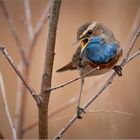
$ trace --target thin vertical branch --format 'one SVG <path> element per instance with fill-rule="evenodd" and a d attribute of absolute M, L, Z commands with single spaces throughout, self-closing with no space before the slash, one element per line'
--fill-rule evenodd
<path fill-rule="evenodd" d="M 41 95 L 43 100 L 42 103 L 38 108 L 39 110 L 39 138 L 42 139 L 47 139 L 48 137 L 48 108 L 50 93 L 51 92 L 47 90 L 51 87 L 52 74 L 54 58 L 54 54 L 55 44 L 56 34 L 57 26 L 59 15 L 61 3 L 61 0 L 53 0 L 53 4 L 50 16 L 49 24 L 48 35 L 46 50 L 45 61 L 44 67 L 44 71 L 42 76 L 41 91 L 40 97 Z"/>
<path fill-rule="evenodd" d="M 20 53 L 23 63 L 26 65 L 28 64 L 25 53 L 24 49 L 21 42 L 18 34 L 14 25 L 14 24 L 13 20 L 6 7 L 3 0 L 0 0 L 0 5 L 2 9 L 4 15 L 7 20 L 8 26 L 11 32 L 12 33 L 17 45 L 17 47 Z"/>
<path fill-rule="evenodd" d="M 26 99 L 26 94 L 25 92 L 26 90 L 20 79 L 17 77 L 17 85 L 18 83 L 17 87 L 18 87 L 16 95 L 16 102 L 15 115 L 15 119 L 14 121 L 17 132 L 17 136 L 18 138 L 22 138 L 21 128 L 24 118 L 24 114 L 23 116 L 24 111 L 22 110 L 25 110 L 23 106 L 25 106 L 26 103 L 24 99 Z M 19 69 L 24 75 L 25 77 L 25 67 L 22 63 L 21 61 L 21 66 L 20 64 Z"/>
<path fill-rule="evenodd" d="M 26 109 L 27 93 L 26 95 L 27 91 L 27 88 L 26 90 L 25 86 L 22 85 L 20 91 L 17 96 L 19 98 L 15 99 L 18 100 L 16 106 L 17 106 L 16 110 L 15 114 L 16 112 L 16 122 L 15 120 L 16 126 L 15 124 L 17 131 L 17 137 L 21 139 L 23 136 L 22 129 L 24 122 L 25 115 Z M 29 66 L 31 65 L 25 65 L 27 66 L 23 66 L 22 72 L 24 76 L 25 76 L 27 81 L 28 81 L 29 73 Z"/>
<path fill-rule="evenodd" d="M 34 33 L 32 25 L 32 18 L 31 14 L 30 1 L 28 0 L 24 0 L 24 7 L 25 15 L 26 23 L 28 31 L 30 41 L 31 43 L 34 37 Z"/>
<path fill-rule="evenodd" d="M 17 32 L 12 18 L 5 5 L 3 0 L 1 0 L 0 3 L 1 9 L 2 7 L 3 13 L 4 15 L 7 20 L 8 26 L 14 38 L 17 45 L 17 47 L 22 59 L 22 63 L 24 64 L 23 67 L 24 70 L 21 71 L 23 71 L 23 75 L 27 78 L 28 70 L 26 69 L 29 65 L 28 66 L 29 62 L 28 63 L 29 59 L 27 59 L 24 48 L 21 43 L 20 38 Z M 16 104 L 16 113 L 15 124 L 17 132 L 17 136 L 18 138 L 22 138 L 22 132 L 21 134 L 23 119 L 24 121 L 24 114 L 26 113 L 24 113 L 26 102 L 25 104 L 26 98 L 26 93 L 25 95 L 26 89 L 23 85 L 22 85 L 20 93 L 22 94 L 18 94 L 18 101 L 22 101 L 18 103 L 20 104 Z"/>
<path fill-rule="evenodd" d="M 0 86 L 1 90 L 2 98 L 3 103 L 5 112 L 9 123 L 10 125 L 11 131 L 12 129 L 13 139 L 17 139 L 16 134 L 16 130 L 14 125 L 12 119 L 9 109 L 7 99 L 4 85 L 3 80 L 1 73 L 0 74 Z"/>
<path fill-rule="evenodd" d="M 133 44 L 132 44 L 131 44 L 131 48 L 129 49 L 128 47 L 129 50 L 126 57 L 127 59 L 128 57 L 129 56 L 131 51 L 133 47 L 134 46 L 132 45 L 135 44 L 136 43 L 132 40 L 136 38 L 132 38 L 134 37 L 136 32 L 140 26 L 140 6 L 137 11 L 136 16 L 135 16 L 133 24 L 129 34 L 125 45 L 124 44 L 124 48 L 127 48 L 130 44 L 131 43 L 133 43 Z"/>
<path fill-rule="evenodd" d="M 43 26 L 50 17 L 50 14 L 53 2 L 52 0 L 49 0 L 47 7 L 46 7 L 44 12 L 39 20 L 39 21 L 36 26 L 34 32 L 35 36 L 34 37 L 34 41 L 40 33 L 43 27 Z"/>
<path fill-rule="evenodd" d="M 53 0 L 49 0 L 47 7 L 46 7 L 44 12 L 38 22 L 34 30 L 34 35 L 33 39 L 31 43 L 31 45 L 28 51 L 29 56 L 28 59 L 29 57 L 29 61 L 32 57 L 35 45 L 40 34 L 44 26 L 44 25 L 50 17 L 50 14 L 52 7 Z"/>

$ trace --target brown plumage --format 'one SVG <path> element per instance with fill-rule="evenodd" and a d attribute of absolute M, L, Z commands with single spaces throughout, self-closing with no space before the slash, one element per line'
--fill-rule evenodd
<path fill-rule="evenodd" d="M 82 43 L 84 43 L 85 42 L 81 42 L 81 44 L 77 49 L 72 58 L 72 61 L 68 63 L 68 64 L 61 68 L 56 71 L 58 72 L 62 72 L 68 70 L 76 70 L 76 69 L 80 71 L 80 75 L 82 75 L 86 73 L 92 69 L 98 66 L 100 67 L 100 69 L 95 71 L 89 75 L 87 76 L 97 75 L 105 73 L 114 67 L 122 55 L 122 50 L 119 46 L 119 43 L 115 38 L 113 34 L 104 24 L 97 22 L 89 22 L 84 24 L 78 29 L 77 36 L 77 40 L 79 41 L 83 38 L 93 36 L 98 36 L 102 37 L 103 40 L 107 42 L 111 42 L 112 41 L 117 43 L 118 45 L 118 51 L 115 58 L 114 59 L 109 61 L 108 63 L 104 64 L 96 64 L 88 60 L 83 56 L 81 56 Z M 92 35 L 90 35 L 90 32 L 92 32 Z"/>

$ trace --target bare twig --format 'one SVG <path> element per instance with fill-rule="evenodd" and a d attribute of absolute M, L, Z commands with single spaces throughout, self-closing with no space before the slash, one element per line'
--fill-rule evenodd
<path fill-rule="evenodd" d="M 1 90 L 2 98 L 3 103 L 5 112 L 9 123 L 12 131 L 13 137 L 13 139 L 17 139 L 16 134 L 16 130 L 14 125 L 12 119 L 9 109 L 7 99 L 4 85 L 3 80 L 1 73 L 0 74 L 0 86 Z"/>
<path fill-rule="evenodd" d="M 16 65 L 12 59 L 9 55 L 4 45 L 0 44 L 0 50 L 5 57 L 8 61 L 19 77 L 25 86 L 28 90 L 35 100 L 38 105 L 40 103 L 40 99 L 38 95 L 36 93 L 34 89 L 32 88 L 31 87 L 27 82 L 21 73 L 18 69 Z"/>
<path fill-rule="evenodd" d="M 9 29 L 10 29 L 11 33 L 12 33 L 17 45 L 16 45 L 20 53 L 23 63 L 26 65 L 28 64 L 25 53 L 23 46 L 22 48 L 22 43 L 21 42 L 18 34 L 14 25 L 13 20 L 11 16 L 6 8 L 4 3 L 3 0 L 0 0 L 0 5 L 2 9 L 4 15 L 7 20 Z"/>
<path fill-rule="evenodd" d="M 74 82 L 86 76 L 94 71 L 99 69 L 99 67 L 97 67 L 84 74 L 83 75 L 73 79 L 67 82 L 57 86 L 49 89 L 49 91 L 55 90 L 61 88 Z"/>
<path fill-rule="evenodd" d="M 129 49 L 127 55 L 126 53 L 126 58 L 128 58 L 130 54 L 130 53 L 132 50 L 136 42 L 136 41 L 140 34 L 140 28 L 138 28 L 135 30 L 135 34 L 133 36 L 133 40 L 132 40 L 130 45 L 131 47 Z M 139 11 L 140 11 L 140 10 L 139 9 Z M 139 16 L 140 16 L 140 15 L 139 14 Z"/>
<path fill-rule="evenodd" d="M 134 42 L 131 40 L 135 38 L 132 38 L 136 35 L 135 34 L 139 27 L 140 23 L 140 6 L 137 11 L 136 15 L 134 19 L 134 21 L 131 29 L 126 42 L 123 48 L 125 49 L 126 48 L 130 45 L 130 43 Z M 129 51 L 130 52 L 128 52 L 126 57 L 128 57 L 128 56 L 130 53 L 132 49 L 133 48 L 129 49 L 128 47 Z M 133 46 L 132 44 L 131 46 Z M 126 52 L 127 52 L 127 51 L 126 50 Z"/>
<path fill-rule="evenodd" d="M 39 138 L 42 139 L 47 139 L 48 137 L 48 106 L 50 94 L 50 90 L 49 92 L 48 90 L 51 86 L 52 73 L 54 57 L 55 42 L 58 19 L 60 10 L 61 2 L 61 0 L 53 0 L 53 4 L 50 16 L 49 24 L 48 35 L 46 50 L 45 58 L 44 71 L 42 77 L 41 92 L 40 97 L 41 95 L 43 100 L 42 103 L 39 107 Z"/>
<path fill-rule="evenodd" d="M 24 10 L 25 8 L 24 12 L 25 10 L 25 15 L 26 23 L 28 31 L 30 41 L 31 43 L 34 37 L 34 33 L 32 25 L 31 11 L 30 5 L 30 1 L 28 0 L 24 0 Z"/>
<path fill-rule="evenodd" d="M 43 27 L 43 26 L 50 17 L 50 14 L 52 6 L 53 1 L 51 0 L 49 0 L 48 4 L 44 12 L 39 20 L 39 21 L 36 26 L 34 32 L 35 36 L 34 34 L 34 39 L 35 41 L 37 37 L 40 33 Z"/>
<path fill-rule="evenodd" d="M 138 29 L 135 33 L 135 34 L 131 42 L 130 41 L 129 49 L 126 55 L 122 61 L 123 62 L 119 65 L 122 67 L 126 65 L 127 63 L 131 61 L 135 58 L 136 58 L 136 56 L 140 55 L 140 49 L 134 54 L 130 57 L 129 56 L 129 55 L 131 51 L 129 50 L 132 50 L 136 41 L 137 40 L 139 35 L 140 35 L 140 29 Z M 96 95 L 91 98 L 88 102 L 83 105 L 83 110 L 87 109 L 92 102 L 93 104 L 93 102 L 98 96 L 102 94 L 105 89 L 112 83 L 117 74 L 115 71 L 108 79 L 103 86 L 97 93 Z M 54 138 L 54 139 L 58 139 L 62 138 L 63 135 L 77 119 L 77 115 L 74 115 L 73 117 L 64 127 Z"/>
<path fill-rule="evenodd" d="M 130 57 L 127 59 L 127 64 L 129 62 L 139 55 L 140 55 L 140 49 Z"/>
<path fill-rule="evenodd" d="M 24 92 L 26 92 L 26 88 L 25 87 L 22 83 L 22 81 L 18 78 L 20 77 L 17 77 L 17 81 L 18 85 L 17 87 L 18 87 L 16 95 L 16 101 L 15 116 L 15 125 L 17 132 L 17 136 L 18 140 L 20 138 L 22 138 L 22 129 L 24 122 L 25 113 L 26 109 L 26 100 L 27 94 Z M 22 64 L 22 60 L 21 63 L 18 67 L 21 72 L 24 76 L 28 78 L 27 75 L 27 71 L 26 73 L 27 68 L 27 64 L 26 66 Z M 29 65 L 28 66 L 29 68 Z"/>
<path fill-rule="evenodd" d="M 29 59 L 33 57 L 32 56 L 36 42 L 38 37 L 42 30 L 44 26 L 44 25 L 50 17 L 50 14 L 52 7 L 53 0 L 49 0 L 48 5 L 47 5 L 45 10 L 40 19 L 39 20 L 39 21 L 36 26 L 34 30 L 34 35 L 33 39 L 31 43 L 31 45 L 29 49 Z"/>

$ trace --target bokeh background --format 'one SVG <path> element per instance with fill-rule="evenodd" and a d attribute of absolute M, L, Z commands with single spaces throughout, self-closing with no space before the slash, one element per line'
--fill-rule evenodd
<path fill-rule="evenodd" d="M 126 138 L 132 139 L 140 138 L 140 109 L 139 111 L 140 101 L 140 58 L 136 58 L 133 62 L 129 63 L 123 70 L 123 76 L 120 78 L 116 78 L 112 85 L 104 91 L 104 93 L 87 109 L 87 113 L 82 120 L 78 120 L 67 132 L 64 136 L 64 138 L 119 138 L 123 139 Z M 76 39 L 76 32 L 80 25 L 89 21 L 99 21 L 103 23 L 112 30 L 122 47 L 123 47 L 126 42 L 134 20 L 135 16 L 140 5 L 140 0 L 62 0 L 62 4 L 61 9 L 58 26 L 55 52 L 56 52 L 54 64 L 52 86 L 55 86 L 78 76 L 78 71 L 70 71 L 62 73 L 56 73 L 55 71 L 62 66 L 69 62 L 77 46 L 78 45 L 72 46 Z M 49 122 L 49 139 L 56 135 L 59 130 L 63 128 L 76 111 L 76 104 L 70 105 L 72 100 L 75 100 L 79 93 L 80 81 L 79 81 L 60 89 L 52 92 L 49 105 L 49 112 L 50 114 L 57 110 L 58 110 L 56 114 L 50 117 Z M 33 56 L 31 63 L 29 82 L 38 93 L 40 92 L 41 78 L 44 62 L 45 49 L 47 36 L 48 23 L 46 23 L 37 41 Z M 17 88 L 17 76 L 11 67 L 2 55 L 0 53 L 0 71 L 3 75 L 8 101 L 13 120 L 15 117 L 15 111 Z M 24 11 L 23 0 L 4 0 L 5 4 L 13 19 L 17 30 L 24 47 L 28 47 L 29 42 L 26 25 L 24 21 Z M 15 41 L 8 27 L 7 21 L 3 14 L 1 7 L 0 10 L 0 41 L 6 45 L 10 54 L 18 66 L 20 64 L 21 60 Z M 86 78 L 83 96 L 81 104 L 83 104 L 94 95 L 100 88 L 111 72 L 100 76 Z M 27 111 L 24 115 L 24 127 L 37 121 L 38 116 L 36 104 L 29 93 L 25 106 Z M 30 0 L 33 26 L 34 28 L 48 3 L 48 0 Z M 12 138 L 12 134 L 3 107 L 2 100 L 0 94 L 0 130 L 6 138 Z M 38 129 L 37 126 L 25 132 L 23 138 L 38 138 Z M 140 44 L 140 39 L 138 39 L 133 52 L 139 48 Z M 58 109 L 68 105 L 69 107 L 59 110 Z M 125 52 L 128 48 L 123 48 Z"/>

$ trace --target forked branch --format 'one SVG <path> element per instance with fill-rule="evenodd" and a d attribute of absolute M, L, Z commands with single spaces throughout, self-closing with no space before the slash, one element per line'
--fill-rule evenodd
<path fill-rule="evenodd" d="M 35 100 L 37 104 L 40 104 L 40 98 L 35 91 L 29 84 L 21 73 L 18 69 L 16 65 L 13 60 L 8 53 L 4 45 L 0 44 L 0 50 L 1 52 L 5 57 L 8 61 L 9 63 L 12 67 L 23 83 L 26 88 L 27 88 L 29 92 Z"/>

